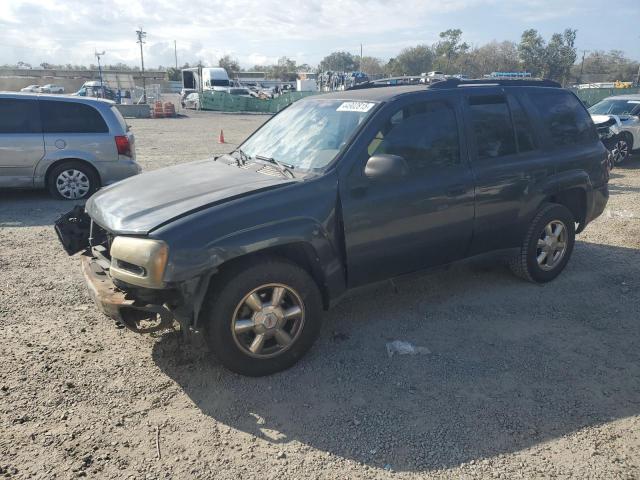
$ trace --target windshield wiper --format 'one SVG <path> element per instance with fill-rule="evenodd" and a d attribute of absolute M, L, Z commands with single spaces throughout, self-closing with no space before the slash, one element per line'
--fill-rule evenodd
<path fill-rule="evenodd" d="M 279 171 L 284 174 L 288 174 L 291 178 L 295 178 L 295 175 L 292 170 L 295 167 L 292 165 L 287 165 L 279 161 L 272 157 L 268 157 L 259 155 L 255 155 L 255 160 L 263 161 L 268 162 L 276 166 Z"/>

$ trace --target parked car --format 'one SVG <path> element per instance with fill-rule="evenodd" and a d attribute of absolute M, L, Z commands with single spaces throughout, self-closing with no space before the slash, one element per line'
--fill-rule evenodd
<path fill-rule="evenodd" d="M 200 110 L 200 97 L 199 93 L 195 92 L 197 93 L 192 93 L 186 96 L 186 97 L 183 104 L 183 108 Z"/>
<path fill-rule="evenodd" d="M 438 71 L 432 71 L 430 72 L 421 74 L 420 83 L 426 84 L 430 84 L 439 81 L 443 81 L 447 79 L 446 75 L 442 72 Z"/>
<path fill-rule="evenodd" d="M 39 91 L 41 87 L 38 85 L 30 85 L 25 87 L 20 90 L 22 92 L 28 92 L 32 93 L 39 92 Z"/>
<path fill-rule="evenodd" d="M 116 100 L 117 96 L 117 92 L 112 89 L 106 85 L 98 81 L 89 81 L 84 83 L 82 87 L 76 92 L 71 95 L 76 96 L 99 98 L 110 100 Z"/>
<path fill-rule="evenodd" d="M 65 214 L 55 224 L 63 245 L 69 254 L 85 250 L 81 265 L 90 291 L 102 311 L 136 332 L 147 332 L 165 328 L 177 320 L 187 335 L 202 332 L 215 356 L 229 369 L 247 375 L 265 375 L 290 367 L 311 347 L 320 329 L 322 309 L 331 307 L 348 289 L 489 252 L 501 252 L 518 276 L 537 283 L 550 282 L 563 271 L 573 251 L 575 235 L 603 212 L 608 198 L 607 153 L 584 106 L 574 94 L 549 81 L 494 81 L 499 85 L 483 85 L 481 81 L 448 80 L 429 86 L 384 87 L 336 92 L 300 100 L 269 120 L 232 153 L 215 158 L 153 171 L 125 180 L 92 196 L 85 207 Z"/>
<path fill-rule="evenodd" d="M 627 160 L 632 150 L 640 148 L 640 94 L 628 95 L 615 96 L 607 98 L 589 108 L 589 111 L 605 145 L 610 152 L 614 164 L 619 164 Z"/>
<path fill-rule="evenodd" d="M 62 94 L 65 92 L 64 87 L 57 85 L 52 84 L 48 84 L 41 87 L 37 90 L 41 93 Z"/>
<path fill-rule="evenodd" d="M 102 186 L 108 185 L 140 172 L 140 168 L 135 159 L 134 137 L 113 102 L 94 99 L 37 94 L 0 93 L 0 188 L 47 188 L 54 197 L 63 199 L 76 200 L 87 198 Z"/>

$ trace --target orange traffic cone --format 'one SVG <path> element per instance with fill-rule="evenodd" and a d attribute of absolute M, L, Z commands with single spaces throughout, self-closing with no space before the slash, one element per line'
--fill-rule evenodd
<path fill-rule="evenodd" d="M 223 130 L 221 130 L 218 141 L 219 144 L 224 144 L 225 142 Z"/>

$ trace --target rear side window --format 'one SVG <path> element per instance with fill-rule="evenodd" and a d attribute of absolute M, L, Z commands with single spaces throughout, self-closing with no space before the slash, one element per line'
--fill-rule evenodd
<path fill-rule="evenodd" d="M 0 134 L 25 134 L 42 133 L 40 122 L 37 100 L 15 99 L 0 99 Z"/>
<path fill-rule="evenodd" d="M 108 133 L 109 129 L 101 115 L 96 109 L 91 106 L 85 104 L 73 102 L 47 101 L 40 101 L 42 121 L 44 133 Z"/>
<path fill-rule="evenodd" d="M 533 128 L 530 120 L 525 110 L 518 99 L 511 97 L 510 105 L 513 123 L 516 135 L 518 150 L 521 153 L 531 151 L 536 149 L 536 145 L 534 137 Z"/>
<path fill-rule="evenodd" d="M 552 142 L 555 147 L 593 142 L 598 138 L 595 129 L 586 110 L 576 97 L 569 93 L 558 89 L 557 91 L 539 92 L 529 94 L 539 113 L 543 126 L 547 131 Z"/>
<path fill-rule="evenodd" d="M 501 95 L 472 96 L 469 100 L 472 124 L 476 142 L 477 154 L 479 159 L 500 157 L 517 153 L 516 142 L 508 105 L 505 97 Z"/>
<path fill-rule="evenodd" d="M 453 108 L 445 102 L 435 101 L 412 104 L 399 110 L 393 114 L 382 129 L 376 135 L 369 145 L 367 153 L 371 156 L 377 154 L 390 154 L 402 156 L 406 161 L 411 171 L 416 172 L 430 168 L 443 167 L 458 164 L 460 160 L 458 129 L 456 118 Z"/>

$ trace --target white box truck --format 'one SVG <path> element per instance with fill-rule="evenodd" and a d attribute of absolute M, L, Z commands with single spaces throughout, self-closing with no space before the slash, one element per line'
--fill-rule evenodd
<path fill-rule="evenodd" d="M 218 91 L 228 91 L 231 85 L 229 77 L 225 69 L 220 67 L 195 67 L 182 70 L 183 91 L 187 90 L 196 91 L 205 91 L 209 90 Z"/>

